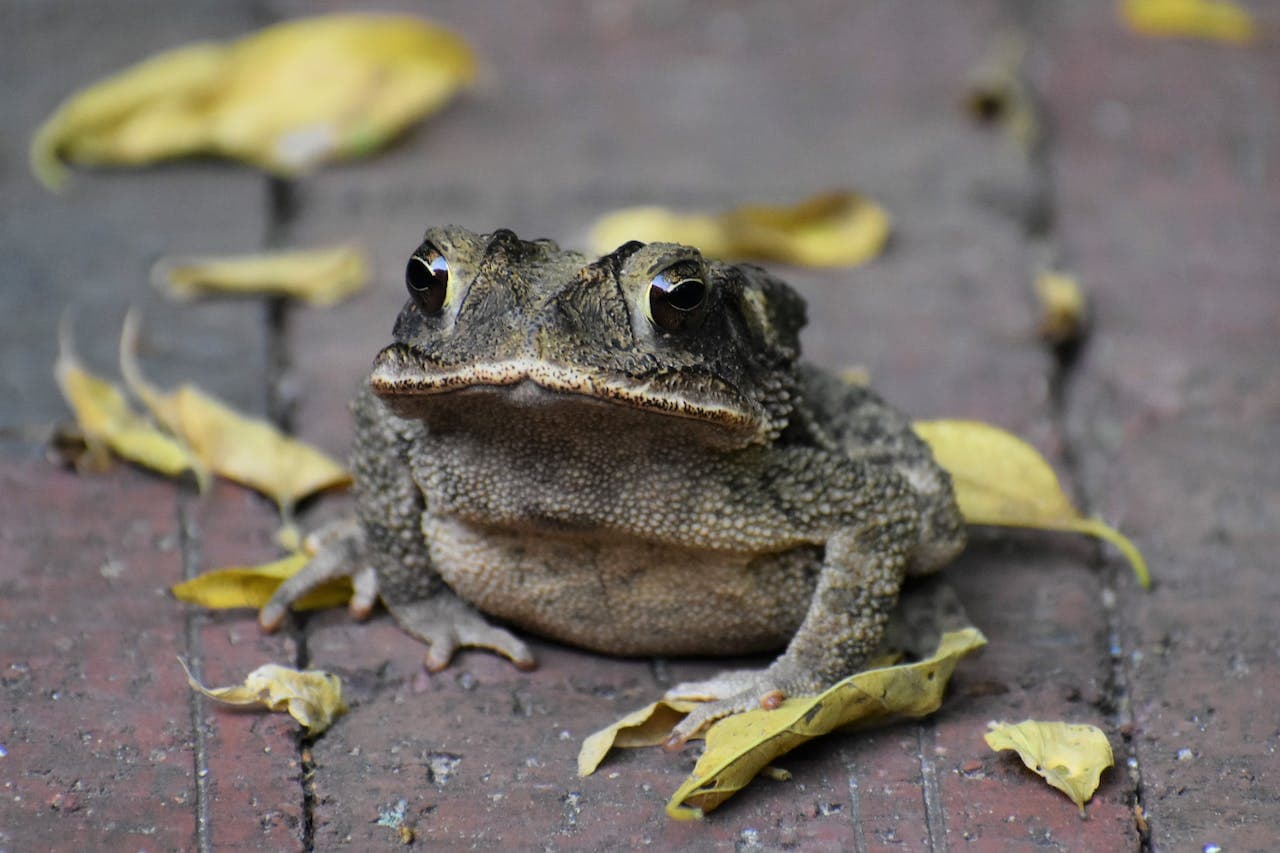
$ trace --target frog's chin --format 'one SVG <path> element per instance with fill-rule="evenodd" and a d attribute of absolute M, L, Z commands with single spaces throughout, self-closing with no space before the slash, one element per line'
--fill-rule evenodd
<path fill-rule="evenodd" d="M 607 429 L 610 419 L 647 422 L 663 433 L 669 428 L 691 431 L 702 441 L 727 448 L 755 443 L 764 430 L 764 411 L 741 405 L 727 394 L 709 394 L 694 398 L 672 393 L 652 383 L 628 378 L 613 379 L 535 360 L 511 360 L 477 363 L 454 369 L 429 369 L 389 348 L 380 353 L 369 381 L 371 389 L 391 410 L 402 417 L 433 422 L 479 421 L 506 418 L 520 420 L 542 417 L 585 417 L 589 423 Z M 500 425 L 508 429 L 517 426 L 510 421 Z"/>

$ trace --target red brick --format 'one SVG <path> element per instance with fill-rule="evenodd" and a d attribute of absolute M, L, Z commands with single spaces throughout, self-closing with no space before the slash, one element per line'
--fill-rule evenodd
<path fill-rule="evenodd" d="M 1016 546 L 976 543 L 951 573 L 970 614 L 992 640 L 976 660 L 964 662 L 954 678 L 951 696 L 932 722 L 924 756 L 934 764 L 945 809 L 945 844 L 954 847 L 972 843 L 987 849 L 1016 849 L 1020 846 L 1066 850 L 1134 849 L 1139 844 L 1131 813 L 1131 788 L 1119 735 L 1110 727 L 1106 614 L 1101 607 L 1097 574 L 1088 568 L 1088 549 L 1060 537 L 1021 537 Z M 1081 821 L 1074 804 L 1025 768 L 1013 752 L 994 753 L 982 739 L 989 721 L 1020 722 L 1025 719 L 1092 724 L 1108 732 L 1118 764 L 1106 772 Z M 976 773 L 962 770 L 977 762 Z"/>
<path fill-rule="evenodd" d="M 10 497 L 0 528 L 0 563 L 5 593 L 0 596 L 0 642 L 6 712 L 0 725 L 0 743 L 5 747 L 3 795 L 0 799 L 0 844 L 7 849 L 76 848 L 83 849 L 182 848 L 194 845 L 196 797 L 188 689 L 175 657 L 183 648 L 183 614 L 165 594 L 165 588 L 180 576 L 182 560 L 173 487 L 123 467 L 101 477 L 78 477 L 35 462 L 2 461 L 0 489 Z"/>
<path fill-rule="evenodd" d="M 1073 264 L 1092 293 L 1102 322 L 1071 403 L 1073 431 L 1083 451 L 1085 481 L 1102 514 L 1131 531 L 1151 561 L 1158 587 L 1146 595 L 1118 582 L 1117 615 L 1144 798 L 1153 844 L 1166 849 L 1267 849 L 1274 846 L 1280 811 L 1277 795 L 1275 706 L 1280 703 L 1280 668 L 1274 652 L 1280 594 L 1274 571 L 1280 513 L 1280 469 L 1274 449 L 1280 436 L 1280 389 L 1274 381 L 1280 321 L 1274 275 L 1275 235 L 1280 232 L 1280 181 L 1265 165 L 1280 158 L 1280 139 L 1274 123 L 1274 85 L 1280 69 L 1274 50 L 1140 39 L 1117 28 L 1107 4 L 1095 3 L 1055 19 L 1045 47 L 1049 58 L 1047 90 L 1054 126 L 1053 164 L 1061 191 L 1061 231 Z"/>
<path fill-rule="evenodd" d="M 227 708 L 209 700 L 201 702 L 203 780 L 207 793 L 205 811 L 209 843 L 216 849 L 288 849 L 300 846 L 304 835 L 304 798 L 297 723 L 285 714 Z M 200 571 L 231 565 L 252 565 L 274 559 L 279 551 L 271 536 L 279 521 L 274 507 L 268 501 L 237 486 L 220 483 L 204 499 L 187 501 L 184 506 Z M 199 661 L 206 686 L 238 683 L 251 671 L 264 663 L 297 664 L 297 649 L 288 631 L 268 636 L 259 631 L 254 612 L 203 613 L 192 607 L 195 645 L 188 654 Z"/>

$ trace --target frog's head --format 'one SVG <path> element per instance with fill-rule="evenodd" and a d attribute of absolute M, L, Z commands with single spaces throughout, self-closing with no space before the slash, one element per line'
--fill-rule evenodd
<path fill-rule="evenodd" d="M 430 230 L 407 264 L 405 278 L 410 297 L 395 323 L 394 342 L 378 354 L 370 381 L 374 392 L 401 416 L 421 418 L 441 428 L 475 428 L 484 422 L 516 429 L 530 409 L 564 413 L 587 406 L 598 427 L 617 417 L 620 430 L 638 419 L 716 446 L 740 446 L 771 441 L 785 428 L 790 413 L 799 330 L 804 322 L 804 304 L 789 287 L 758 268 L 707 261 L 696 249 L 672 244 L 630 242 L 594 261 L 544 240 L 526 242 L 505 229 L 485 236 L 450 227 Z"/>

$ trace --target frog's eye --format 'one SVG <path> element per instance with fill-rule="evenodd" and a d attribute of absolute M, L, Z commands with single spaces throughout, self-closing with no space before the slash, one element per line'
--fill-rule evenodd
<path fill-rule="evenodd" d="M 423 315 L 432 316 L 439 314 L 444 306 L 448 292 L 449 276 L 449 265 L 443 255 L 432 245 L 426 244 L 409 259 L 405 273 L 405 278 L 407 290 Z"/>
<path fill-rule="evenodd" d="M 705 316 L 709 290 L 698 264 L 680 263 L 666 269 L 654 276 L 648 285 L 646 297 L 649 317 L 659 327 L 668 331 L 678 331 L 695 328 L 701 323 Z"/>

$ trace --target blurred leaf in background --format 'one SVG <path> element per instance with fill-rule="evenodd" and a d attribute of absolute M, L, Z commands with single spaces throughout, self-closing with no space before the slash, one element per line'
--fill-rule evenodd
<path fill-rule="evenodd" d="M 1191 38 L 1237 44 L 1251 43 L 1257 36 L 1254 20 L 1248 10 L 1229 0 L 1123 0 L 1120 7 L 1121 18 L 1132 31 L 1145 36 L 1157 38 Z"/>
<path fill-rule="evenodd" d="M 329 248 L 316 248 L 220 257 L 187 257 L 163 258 L 152 268 L 152 283 L 174 298 L 187 299 L 209 295 L 273 295 L 287 297 L 318 305 L 330 305 L 341 301 L 362 289 L 370 278 L 370 264 L 365 252 L 353 244 Z"/>
<path fill-rule="evenodd" d="M 439 109 L 476 77 L 477 63 L 470 46 L 457 35 L 421 19 L 407 16 L 337 15 L 287 21 L 230 43 L 198 43 L 159 54 L 69 97 L 37 131 L 30 150 L 31 167 L 41 182 L 54 190 L 68 181 L 67 162 L 85 166 L 137 165 L 194 154 L 213 154 L 242 160 L 277 174 L 295 175 L 332 160 L 365 155 L 377 150 L 415 122 Z"/>
<path fill-rule="evenodd" d="M 891 231 L 891 218 L 883 208 L 871 200 L 853 191 L 835 191 L 814 196 L 790 206 L 745 205 L 716 214 L 674 212 L 660 207 L 637 207 L 616 211 L 600 218 L 591 229 L 592 250 L 604 255 L 628 241 L 673 242 L 697 247 L 706 256 L 727 261 L 771 261 L 810 267 L 838 267 L 862 265 L 880 255 Z"/>

